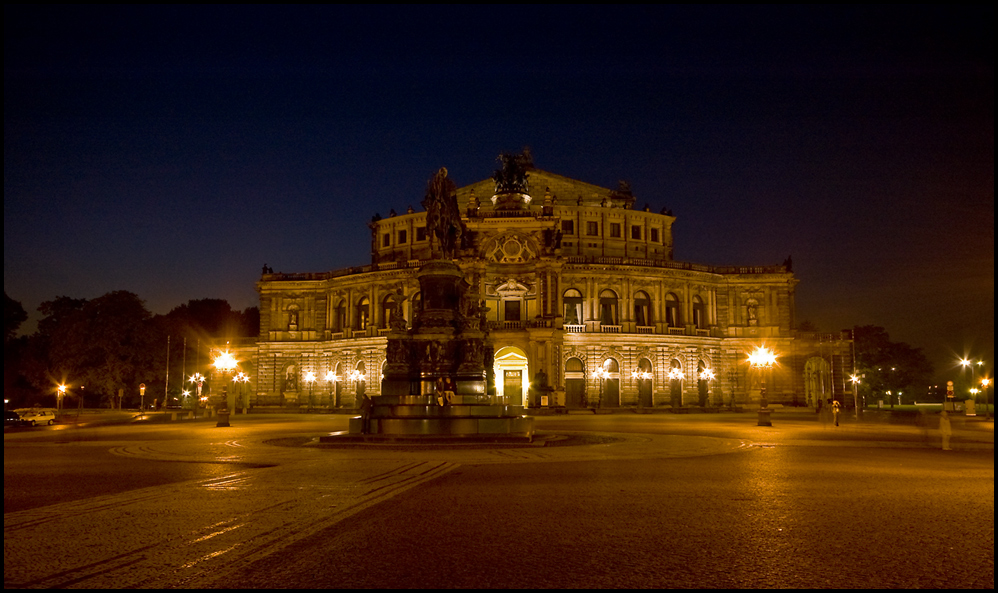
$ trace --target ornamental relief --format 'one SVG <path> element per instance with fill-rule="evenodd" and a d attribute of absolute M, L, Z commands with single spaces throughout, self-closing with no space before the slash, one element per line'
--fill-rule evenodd
<path fill-rule="evenodd" d="M 537 249 L 534 240 L 520 234 L 505 234 L 497 237 L 488 242 L 483 254 L 486 261 L 494 263 L 523 263 L 537 258 Z"/>

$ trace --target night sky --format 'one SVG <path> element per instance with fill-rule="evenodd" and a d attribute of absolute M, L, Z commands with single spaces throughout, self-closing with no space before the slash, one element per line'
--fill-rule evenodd
<path fill-rule="evenodd" d="M 56 295 L 92 298 L 113 290 L 135 291 L 158 314 L 194 298 L 225 298 L 238 310 L 257 304 L 254 284 L 264 263 L 282 272 L 324 271 L 370 262 L 370 216 L 419 205 L 428 179 L 443 165 L 460 186 L 492 176 L 498 153 L 530 147 L 538 168 L 606 187 L 629 180 L 640 207 L 673 210 L 676 260 L 708 264 L 780 264 L 790 254 L 798 277 L 797 314 L 827 332 L 869 323 L 886 327 L 892 338 L 923 348 L 945 379 L 956 355 L 994 357 L 994 11 L 986 7 L 521 7 L 20 7 L 4 6 L 4 286 L 29 312 Z"/>

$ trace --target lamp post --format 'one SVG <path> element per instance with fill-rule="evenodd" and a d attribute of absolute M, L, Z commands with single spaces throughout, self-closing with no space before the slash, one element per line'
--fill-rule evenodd
<path fill-rule="evenodd" d="M 715 373 L 710 368 L 704 368 L 699 374 L 699 380 L 707 382 L 707 387 L 708 393 L 710 390 L 710 382 L 715 379 Z"/>
<path fill-rule="evenodd" d="M 247 414 L 249 405 L 246 396 L 246 384 L 250 381 L 250 377 L 243 372 L 239 372 L 233 379 L 237 383 L 239 394 L 239 401 L 242 406 L 236 406 L 242 408 L 244 414 Z"/>
<path fill-rule="evenodd" d="M 772 426 L 771 419 L 771 411 L 768 407 L 768 401 L 766 395 L 766 372 L 771 369 L 776 363 L 776 357 L 775 353 L 768 349 L 761 346 L 748 356 L 748 361 L 752 367 L 760 370 L 761 376 L 760 407 L 758 413 L 758 426 Z"/>
<path fill-rule="evenodd" d="M 309 396 L 307 412 L 311 412 L 314 406 L 313 393 L 313 388 L 314 384 L 317 379 L 316 374 L 310 370 L 307 374 L 306 372 L 305 381 L 309 388 Z"/>
<path fill-rule="evenodd" d="M 860 377 L 853 373 L 850 377 L 854 399 L 855 416 L 858 421 L 859 419 L 859 413 L 860 408 L 858 404 L 858 385 L 860 381 Z"/>
<path fill-rule="evenodd" d="M 984 378 L 981 380 L 982 390 L 984 395 L 984 399 L 985 417 L 990 419 L 990 413 L 989 409 L 990 403 L 988 392 L 988 388 L 992 381 L 988 378 Z"/>
<path fill-rule="evenodd" d="M 333 371 L 328 371 L 326 374 L 325 379 L 327 383 L 327 389 L 329 397 L 329 401 L 332 402 L 332 407 L 336 408 L 335 407 L 335 403 L 333 395 L 333 383 L 340 380 Z"/>
<path fill-rule="evenodd" d="M 643 403 L 641 399 L 641 388 L 642 386 L 641 381 L 650 381 L 653 376 L 652 372 L 640 370 L 632 372 L 632 377 L 637 381 L 639 394 L 638 401 L 639 407 L 643 407 Z"/>
<path fill-rule="evenodd" d="M 600 389 L 599 390 L 599 399 L 597 405 L 598 408 L 602 408 L 603 400 L 603 393 L 604 381 L 610 377 L 610 373 L 604 367 L 599 367 L 594 371 L 593 376 L 599 380 Z"/>
<path fill-rule="evenodd" d="M 61 413 L 63 405 L 62 405 L 64 397 L 66 393 L 67 388 L 65 384 L 60 384 L 57 388 L 57 412 Z"/>
<path fill-rule="evenodd" d="M 667 375 L 670 381 L 670 404 L 677 408 L 682 406 L 682 398 L 681 391 L 677 401 L 674 396 L 675 392 L 672 383 L 674 381 L 682 381 L 683 377 L 683 374 L 680 368 L 676 367 L 672 367 Z M 680 384 L 680 390 L 681 388 L 681 382 Z"/>
<path fill-rule="evenodd" d="M 195 372 L 189 379 L 189 382 L 194 384 L 196 387 L 196 397 L 192 404 L 193 417 L 196 417 L 196 410 L 201 400 L 203 384 L 205 379 L 199 372 Z M 185 397 L 190 395 L 189 391 L 185 391 Z"/>
<path fill-rule="evenodd" d="M 355 405 L 360 408 L 360 385 L 365 379 L 365 374 L 355 369 L 351 371 L 349 376 L 350 380 L 354 382 L 355 396 Z"/>
<path fill-rule="evenodd" d="M 218 416 L 217 427 L 226 427 L 230 426 L 229 418 L 230 416 L 230 411 L 228 399 L 228 386 L 225 381 L 226 375 L 230 375 L 237 367 L 238 363 L 232 354 L 227 349 L 219 354 L 213 363 L 216 369 L 222 373 L 223 381 L 223 390 L 222 401 L 217 411 Z"/>

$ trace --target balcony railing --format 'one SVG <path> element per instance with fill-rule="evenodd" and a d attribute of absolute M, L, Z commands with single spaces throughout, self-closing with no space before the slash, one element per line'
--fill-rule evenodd
<path fill-rule="evenodd" d="M 563 327 L 565 332 L 572 333 L 585 333 L 586 327 L 585 325 L 574 325 L 564 324 Z"/>
<path fill-rule="evenodd" d="M 563 260 L 569 264 L 625 265 L 697 271 L 718 274 L 770 274 L 789 273 L 785 266 L 780 265 L 768 266 L 715 266 L 655 259 L 600 256 L 566 256 Z M 327 272 L 292 273 L 268 273 L 261 276 L 262 281 L 318 281 L 375 271 L 418 268 L 425 262 L 421 260 L 416 259 L 404 261 L 387 261 L 369 265 L 351 267 Z M 522 218 L 537 217 L 537 212 L 505 211 L 498 211 L 479 218 Z"/>
<path fill-rule="evenodd" d="M 601 324 L 600 329 L 601 333 L 621 333 L 621 325 L 607 325 Z"/>

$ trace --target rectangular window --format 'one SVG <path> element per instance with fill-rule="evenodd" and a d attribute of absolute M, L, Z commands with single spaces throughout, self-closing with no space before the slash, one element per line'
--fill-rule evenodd
<path fill-rule="evenodd" d="M 653 242 L 659 242 L 659 230 L 655 228 L 654 228 L 650 230 L 650 240 Z"/>
<path fill-rule="evenodd" d="M 426 241 L 426 227 L 416 227 L 416 241 Z"/>
<path fill-rule="evenodd" d="M 504 321 L 520 321 L 520 301 L 512 301 L 508 300 L 504 302 Z"/>
<path fill-rule="evenodd" d="M 642 226 L 631 226 L 631 239 L 638 240 L 642 239 Z"/>
<path fill-rule="evenodd" d="M 594 221 L 590 221 L 586 223 L 587 225 L 587 235 L 592 236 L 599 236 L 599 223 Z"/>
<path fill-rule="evenodd" d="M 563 234 L 568 235 L 574 235 L 574 221 L 569 220 L 561 221 L 561 227 Z"/>
<path fill-rule="evenodd" d="M 390 233 L 384 233 L 383 236 L 383 247 L 389 247 L 390 245 L 390 240 L 391 238 Z"/>
<path fill-rule="evenodd" d="M 407 241 L 407 231 L 405 230 L 401 230 L 399 231 L 398 232 L 398 244 L 405 244 Z"/>
<path fill-rule="evenodd" d="M 618 223 L 610 223 L 610 238 L 621 238 L 621 225 Z"/>

